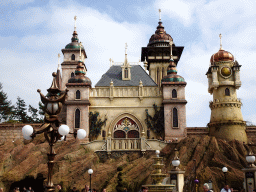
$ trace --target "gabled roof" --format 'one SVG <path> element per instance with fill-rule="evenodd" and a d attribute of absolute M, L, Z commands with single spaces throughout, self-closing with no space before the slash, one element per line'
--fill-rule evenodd
<path fill-rule="evenodd" d="M 131 65 L 130 72 L 131 70 L 131 80 L 122 80 L 122 70 L 121 65 L 114 65 L 109 68 L 109 69 L 101 78 L 97 83 L 95 86 L 96 87 L 105 87 L 110 86 L 111 79 L 113 81 L 113 85 L 116 86 L 139 86 L 140 79 L 142 82 L 143 86 L 157 86 L 157 85 L 153 80 L 140 65 Z"/>

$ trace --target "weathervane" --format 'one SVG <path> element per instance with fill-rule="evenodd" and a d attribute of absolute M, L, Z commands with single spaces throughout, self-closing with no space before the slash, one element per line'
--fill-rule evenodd
<path fill-rule="evenodd" d="M 74 16 L 74 31 L 76 31 L 76 24 L 77 16 Z"/>
<path fill-rule="evenodd" d="M 221 34 L 219 35 L 220 39 L 220 50 L 223 50 L 222 45 L 222 40 L 221 42 L 222 35 Z"/>
<path fill-rule="evenodd" d="M 161 22 L 161 9 L 159 9 L 159 22 Z"/>

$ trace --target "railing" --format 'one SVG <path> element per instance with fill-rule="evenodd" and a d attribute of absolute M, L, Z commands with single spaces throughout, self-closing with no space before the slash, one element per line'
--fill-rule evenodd
<path fill-rule="evenodd" d="M 135 139 L 129 138 L 131 139 L 111 139 L 111 150 L 141 150 L 141 139 Z"/>
<path fill-rule="evenodd" d="M 154 97 L 161 96 L 162 94 L 161 89 L 160 91 L 159 87 L 145 87 L 141 86 L 135 87 L 118 87 L 112 86 L 114 87 L 109 86 L 111 87 L 107 87 L 101 88 L 103 87 L 92 88 L 90 92 L 90 97 Z M 113 88 L 113 92 L 109 90 Z M 111 92 L 111 96 L 110 94 Z"/>

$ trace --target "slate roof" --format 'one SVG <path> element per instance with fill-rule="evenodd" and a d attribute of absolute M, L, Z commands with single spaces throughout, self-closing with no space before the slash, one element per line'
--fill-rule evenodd
<path fill-rule="evenodd" d="M 105 87 L 110 86 L 111 79 L 113 81 L 113 85 L 116 86 L 139 86 L 140 79 L 142 82 L 144 87 L 145 86 L 157 86 L 157 85 L 153 80 L 140 65 L 131 65 L 131 69 L 130 67 L 131 73 L 131 80 L 122 80 L 122 70 L 121 65 L 112 65 L 106 73 L 102 75 L 101 79 L 99 80 L 95 86 L 96 87 Z"/>

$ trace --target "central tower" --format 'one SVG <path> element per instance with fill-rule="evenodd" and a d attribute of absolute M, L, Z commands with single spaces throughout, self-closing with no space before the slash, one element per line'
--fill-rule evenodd
<path fill-rule="evenodd" d="M 247 136 L 245 131 L 246 127 L 245 120 L 244 122 L 242 116 L 241 107 L 242 103 L 237 97 L 236 90 L 241 86 L 240 75 L 239 73 L 241 65 L 235 60 L 233 55 L 222 48 L 222 44 L 220 42 L 220 49 L 217 53 L 213 54 L 210 60 L 211 64 L 206 74 L 208 79 L 208 90 L 210 94 L 213 94 L 213 100 L 210 104 L 211 112 L 211 118 L 208 126 L 210 129 L 210 136 L 214 136 L 218 138 L 224 139 L 229 141 L 235 139 L 247 143 Z"/>

